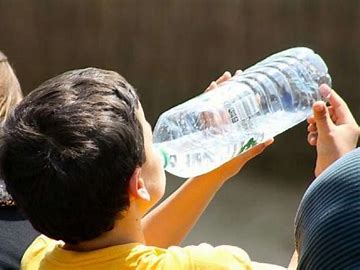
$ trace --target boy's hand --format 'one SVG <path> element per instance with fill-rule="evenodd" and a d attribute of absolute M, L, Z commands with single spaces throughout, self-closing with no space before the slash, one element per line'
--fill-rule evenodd
<path fill-rule="evenodd" d="M 359 127 L 347 105 L 343 99 L 332 89 L 324 84 L 320 86 L 320 91 L 322 96 L 328 99 L 330 105 L 328 108 L 323 101 L 315 102 L 313 106 L 313 115 L 308 118 L 308 143 L 313 146 L 316 146 L 317 152 L 317 156 L 315 172 L 315 176 L 317 176 L 336 160 L 356 147 L 360 132 Z"/>
<path fill-rule="evenodd" d="M 219 77 L 216 81 L 212 81 L 208 87 L 204 92 L 207 92 L 213 90 L 218 87 L 218 85 L 228 80 L 232 77 L 230 72 L 229 71 L 225 71 L 223 75 Z M 242 73 L 242 71 L 241 70 L 237 70 L 234 76 L 235 76 Z"/>
<path fill-rule="evenodd" d="M 236 175 L 247 162 L 261 153 L 265 150 L 265 148 L 272 144 L 274 140 L 272 137 L 271 139 L 270 139 L 255 146 L 224 164 L 210 172 L 206 174 L 207 177 L 211 177 L 212 179 L 216 179 L 224 182 L 229 179 L 233 176 Z"/>
<path fill-rule="evenodd" d="M 249 150 L 238 156 L 229 161 L 221 166 L 206 174 L 206 176 L 221 181 L 225 181 L 237 174 L 244 165 L 250 160 L 256 156 L 263 152 L 266 147 L 273 143 L 274 139 L 272 138 L 255 146 Z M 225 71 L 223 75 L 219 77 L 216 81 L 211 82 L 205 92 L 214 90 L 222 83 L 228 80 L 232 77 L 230 71 Z M 242 72 L 241 70 L 237 70 L 234 76 L 241 74 Z"/>

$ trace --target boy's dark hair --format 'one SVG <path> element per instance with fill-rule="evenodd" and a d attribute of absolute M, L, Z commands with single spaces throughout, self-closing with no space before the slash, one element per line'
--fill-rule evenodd
<path fill-rule="evenodd" d="M 34 227 L 40 232 L 54 239 L 59 239 L 71 244 L 92 239 L 113 228 L 115 217 L 129 206 L 128 181 L 137 166 L 141 166 L 145 161 L 144 141 L 142 127 L 135 114 L 139 103 L 137 95 L 131 85 L 117 73 L 93 68 L 70 71 L 48 80 L 32 92 L 22 101 L 4 124 L 0 152 L 0 164 L 2 175 L 10 192 L 19 206 L 26 214 Z"/>

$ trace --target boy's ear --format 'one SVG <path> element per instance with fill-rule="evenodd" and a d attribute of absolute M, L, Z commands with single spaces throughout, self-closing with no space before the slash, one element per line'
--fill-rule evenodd
<path fill-rule="evenodd" d="M 132 197 L 139 198 L 144 200 L 149 201 L 151 200 L 150 195 L 145 185 L 143 178 L 140 177 L 141 168 L 137 167 L 135 170 L 129 181 L 129 191 Z"/>

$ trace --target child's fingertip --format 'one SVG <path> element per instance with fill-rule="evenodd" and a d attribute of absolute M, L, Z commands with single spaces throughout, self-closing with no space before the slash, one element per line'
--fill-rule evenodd
<path fill-rule="evenodd" d="M 268 140 L 264 142 L 265 146 L 269 146 L 270 145 L 274 142 L 274 138 L 272 138 L 268 139 Z"/>

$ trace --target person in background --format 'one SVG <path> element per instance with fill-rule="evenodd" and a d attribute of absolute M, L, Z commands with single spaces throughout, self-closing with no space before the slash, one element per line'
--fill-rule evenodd
<path fill-rule="evenodd" d="M 0 179 L 0 269 L 19 269 L 21 259 L 26 249 L 29 245 L 39 234 L 23 216 L 18 210 L 13 199 L 7 191 L 4 181 Z M 13 70 L 8 61 L 7 57 L 0 51 L 0 122 L 3 122 L 5 118 L 9 115 L 12 110 L 22 99 L 22 94 L 19 82 Z"/>
<path fill-rule="evenodd" d="M 324 85 L 320 89 L 323 96 L 328 99 L 330 106 L 328 107 L 322 102 L 316 102 L 313 107 L 313 115 L 308 118 L 308 141 L 310 145 L 316 146 L 317 156 L 315 171 L 317 177 L 307 189 L 300 203 L 295 220 L 295 243 L 296 251 L 288 269 L 314 270 L 329 269 L 360 269 L 360 148 L 356 148 L 360 134 L 360 128 L 344 100 L 333 90 Z"/>

